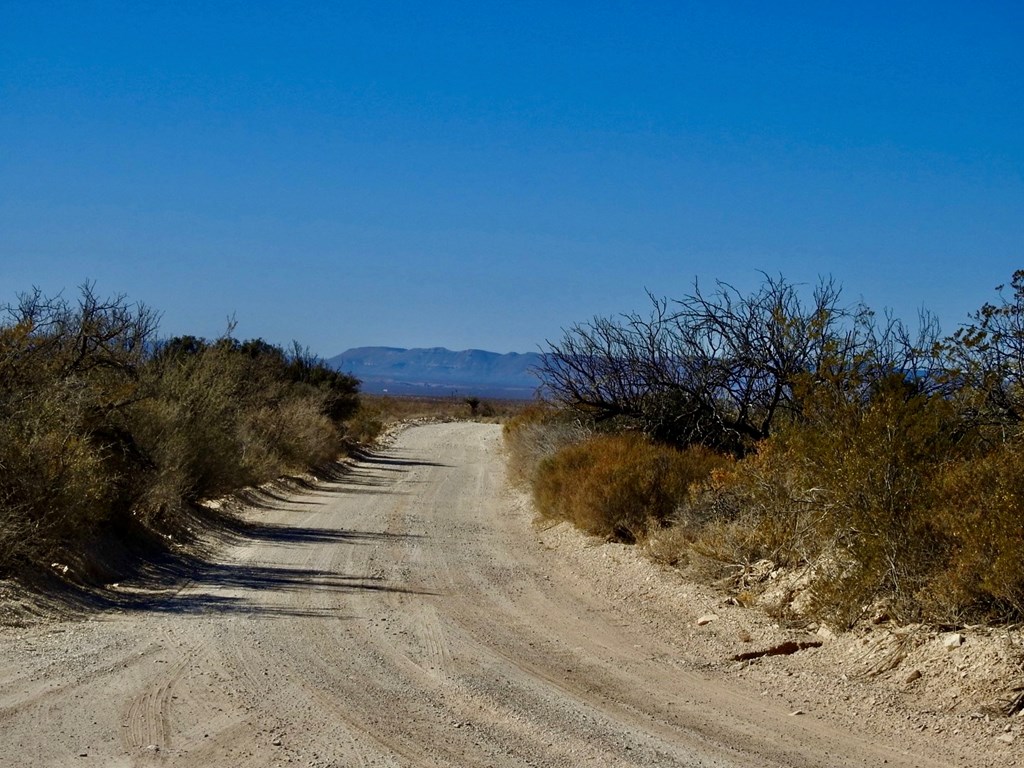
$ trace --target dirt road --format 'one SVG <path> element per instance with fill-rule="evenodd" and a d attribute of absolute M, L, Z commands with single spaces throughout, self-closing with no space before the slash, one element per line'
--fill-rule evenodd
<path fill-rule="evenodd" d="M 112 611 L 89 620 L 52 623 L 0 632 L 0 765 L 21 766 L 803 766 L 945 765 L 916 743 L 876 743 L 727 681 L 717 681 L 688 661 L 687 648 L 670 629 L 655 631 L 632 620 L 616 601 L 568 571 L 531 528 L 531 512 L 505 487 L 498 426 L 457 423 L 415 427 L 403 432 L 392 447 L 357 463 L 347 478 L 251 512 L 261 525 L 196 572 L 186 588 L 155 594 L 131 611 Z"/>

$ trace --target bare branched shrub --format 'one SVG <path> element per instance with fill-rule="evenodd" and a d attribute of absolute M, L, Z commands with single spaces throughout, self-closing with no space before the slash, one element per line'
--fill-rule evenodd
<path fill-rule="evenodd" d="M 971 321 L 947 340 L 945 351 L 948 355 L 951 374 L 967 412 L 978 424 L 992 429 L 995 439 L 1002 439 L 1016 432 L 1024 419 L 1024 270 L 1018 270 L 1012 275 L 1009 297 L 1005 293 L 1005 286 L 998 286 L 999 299 L 997 303 L 987 303 L 972 316 Z"/>
<path fill-rule="evenodd" d="M 620 319 L 600 318 L 568 329 L 559 343 L 549 342 L 539 373 L 554 399 L 599 421 L 626 418 L 657 440 L 679 445 L 698 444 L 739 454 L 768 435 L 779 413 L 800 408 L 793 387 L 797 376 L 821 368 L 825 354 L 856 343 L 842 324 L 851 314 L 839 305 L 839 290 L 830 280 L 821 282 L 806 305 L 794 285 L 770 276 L 759 289 L 746 296 L 722 282 L 709 294 L 695 285 L 693 294 L 674 302 L 652 298 L 650 315 L 629 314 Z"/>
<path fill-rule="evenodd" d="M 711 296 L 696 292 L 679 302 L 655 301 L 651 315 L 597 320 L 571 329 L 559 344 L 550 344 L 543 371 L 550 390 L 564 407 L 618 428 L 638 429 L 665 443 L 713 445 L 742 458 L 688 493 L 672 518 L 673 526 L 650 541 L 650 554 L 665 563 L 700 562 L 714 573 L 745 573 L 756 564 L 804 567 L 810 589 L 802 608 L 837 626 L 850 626 L 869 608 L 883 604 L 889 616 L 907 621 L 1019 620 L 1024 609 L 1024 582 L 1018 566 L 1024 553 L 1024 429 L 1024 270 L 1014 273 L 1009 293 L 975 313 L 970 324 L 941 342 L 935 320 L 924 314 L 916 333 L 888 314 L 879 320 L 867 308 L 842 309 L 830 282 L 823 285 L 806 308 L 786 282 L 772 280 L 747 297 L 722 284 Z M 637 462 L 608 449 L 589 451 L 581 446 L 546 463 L 536 482 L 538 504 L 572 520 L 587 478 L 599 474 L 606 489 L 616 488 L 616 470 L 593 467 L 621 461 L 624 477 Z M 644 486 L 622 483 L 624 498 Z M 581 518 L 580 524 L 596 531 L 601 525 Z"/>
<path fill-rule="evenodd" d="M 549 342 L 538 373 L 554 400 L 599 422 L 615 420 L 640 429 L 658 441 L 679 445 L 700 444 L 739 456 L 770 435 L 781 417 L 800 417 L 808 381 L 828 380 L 848 388 L 902 371 L 929 383 L 938 331 L 933 319 L 923 315 L 920 331 L 915 338 L 904 325 L 887 314 L 881 321 L 862 304 L 847 308 L 840 303 L 840 289 L 832 280 L 822 280 L 805 299 L 796 285 L 767 275 L 759 288 L 746 295 L 721 282 L 709 294 L 696 285 L 691 295 L 675 301 L 652 298 L 650 315 L 629 314 L 619 318 L 600 318 L 571 327 L 557 343 Z"/>

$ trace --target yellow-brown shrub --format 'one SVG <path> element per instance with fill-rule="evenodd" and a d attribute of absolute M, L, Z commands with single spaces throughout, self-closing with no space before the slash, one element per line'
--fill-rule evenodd
<path fill-rule="evenodd" d="M 509 478 L 515 485 L 526 486 L 532 484 L 541 462 L 554 455 L 562 448 L 582 441 L 592 434 L 592 429 L 566 410 L 554 408 L 544 403 L 532 403 L 506 421 L 503 427 L 503 436 L 508 459 L 507 465 Z"/>
<path fill-rule="evenodd" d="M 665 524 L 684 500 L 693 484 L 707 477 L 711 471 L 728 460 L 704 448 L 694 447 L 683 451 L 655 444 L 637 433 L 595 436 L 583 442 L 565 447 L 540 462 L 533 485 L 536 504 L 541 514 L 551 518 L 566 519 L 590 533 L 630 543 L 645 538 L 649 532 Z"/>
<path fill-rule="evenodd" d="M 848 626 L 875 600 L 884 599 L 894 614 L 908 619 L 922 616 L 919 594 L 941 564 L 943 537 L 936 528 L 932 506 L 932 480 L 940 462 L 967 451 L 967 440 L 954 441 L 952 405 L 942 399 L 926 397 L 896 383 L 880 387 L 862 400 L 832 389 L 815 393 L 802 420 L 792 421 L 758 446 L 758 450 L 706 484 L 683 509 L 678 524 L 690 527 L 689 547 L 712 563 L 738 567 L 765 558 L 785 567 L 816 563 L 811 612 L 838 626 Z"/>
<path fill-rule="evenodd" d="M 156 314 L 121 297 L 101 299 L 86 284 L 77 303 L 33 293 L 20 297 L 17 305 L 0 307 L 0 576 L 30 573 L 55 562 L 74 563 L 78 577 L 86 580 L 101 551 L 125 543 L 167 541 L 167 535 L 188 534 L 191 505 L 205 497 L 222 494 L 336 457 L 342 450 L 340 424 L 356 407 L 357 381 L 335 371 L 295 345 L 291 353 L 260 340 L 240 342 L 227 337 L 210 343 L 190 336 L 156 343 Z"/>
<path fill-rule="evenodd" d="M 983 456 L 963 461 L 947 463 L 935 479 L 933 516 L 935 528 L 944 545 L 944 559 L 941 568 L 922 592 L 921 598 L 930 614 L 938 620 L 954 623 L 965 620 L 1018 619 L 1024 616 L 1024 453 L 1024 447 L 1017 441 L 998 446 Z"/>

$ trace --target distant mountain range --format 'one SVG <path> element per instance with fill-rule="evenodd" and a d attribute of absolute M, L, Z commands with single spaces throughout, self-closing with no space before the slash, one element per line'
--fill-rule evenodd
<path fill-rule="evenodd" d="M 514 399 L 531 399 L 540 384 L 531 370 L 541 362 L 539 353 L 514 353 L 502 354 L 480 350 L 453 351 L 443 348 L 428 348 L 408 349 L 385 347 L 361 347 L 348 350 L 326 361 L 337 370 L 353 375 L 362 382 L 362 390 L 369 393 L 409 394 L 443 396 L 471 396 Z"/>

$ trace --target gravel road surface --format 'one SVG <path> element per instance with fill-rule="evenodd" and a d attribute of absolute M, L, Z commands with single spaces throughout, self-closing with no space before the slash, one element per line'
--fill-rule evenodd
<path fill-rule="evenodd" d="M 886 743 L 803 713 L 688 662 L 687 649 L 666 624 L 657 632 L 637 622 L 608 591 L 567 570 L 559 553 L 542 544 L 527 503 L 506 487 L 499 426 L 471 423 L 413 426 L 388 447 L 355 463 L 347 476 L 294 496 L 273 496 L 246 513 L 254 528 L 195 569 L 184 588 L 152 591 L 132 609 L 0 631 L 0 765 L 7 766 L 870 766 L 946 766 L 918 742 Z"/>

